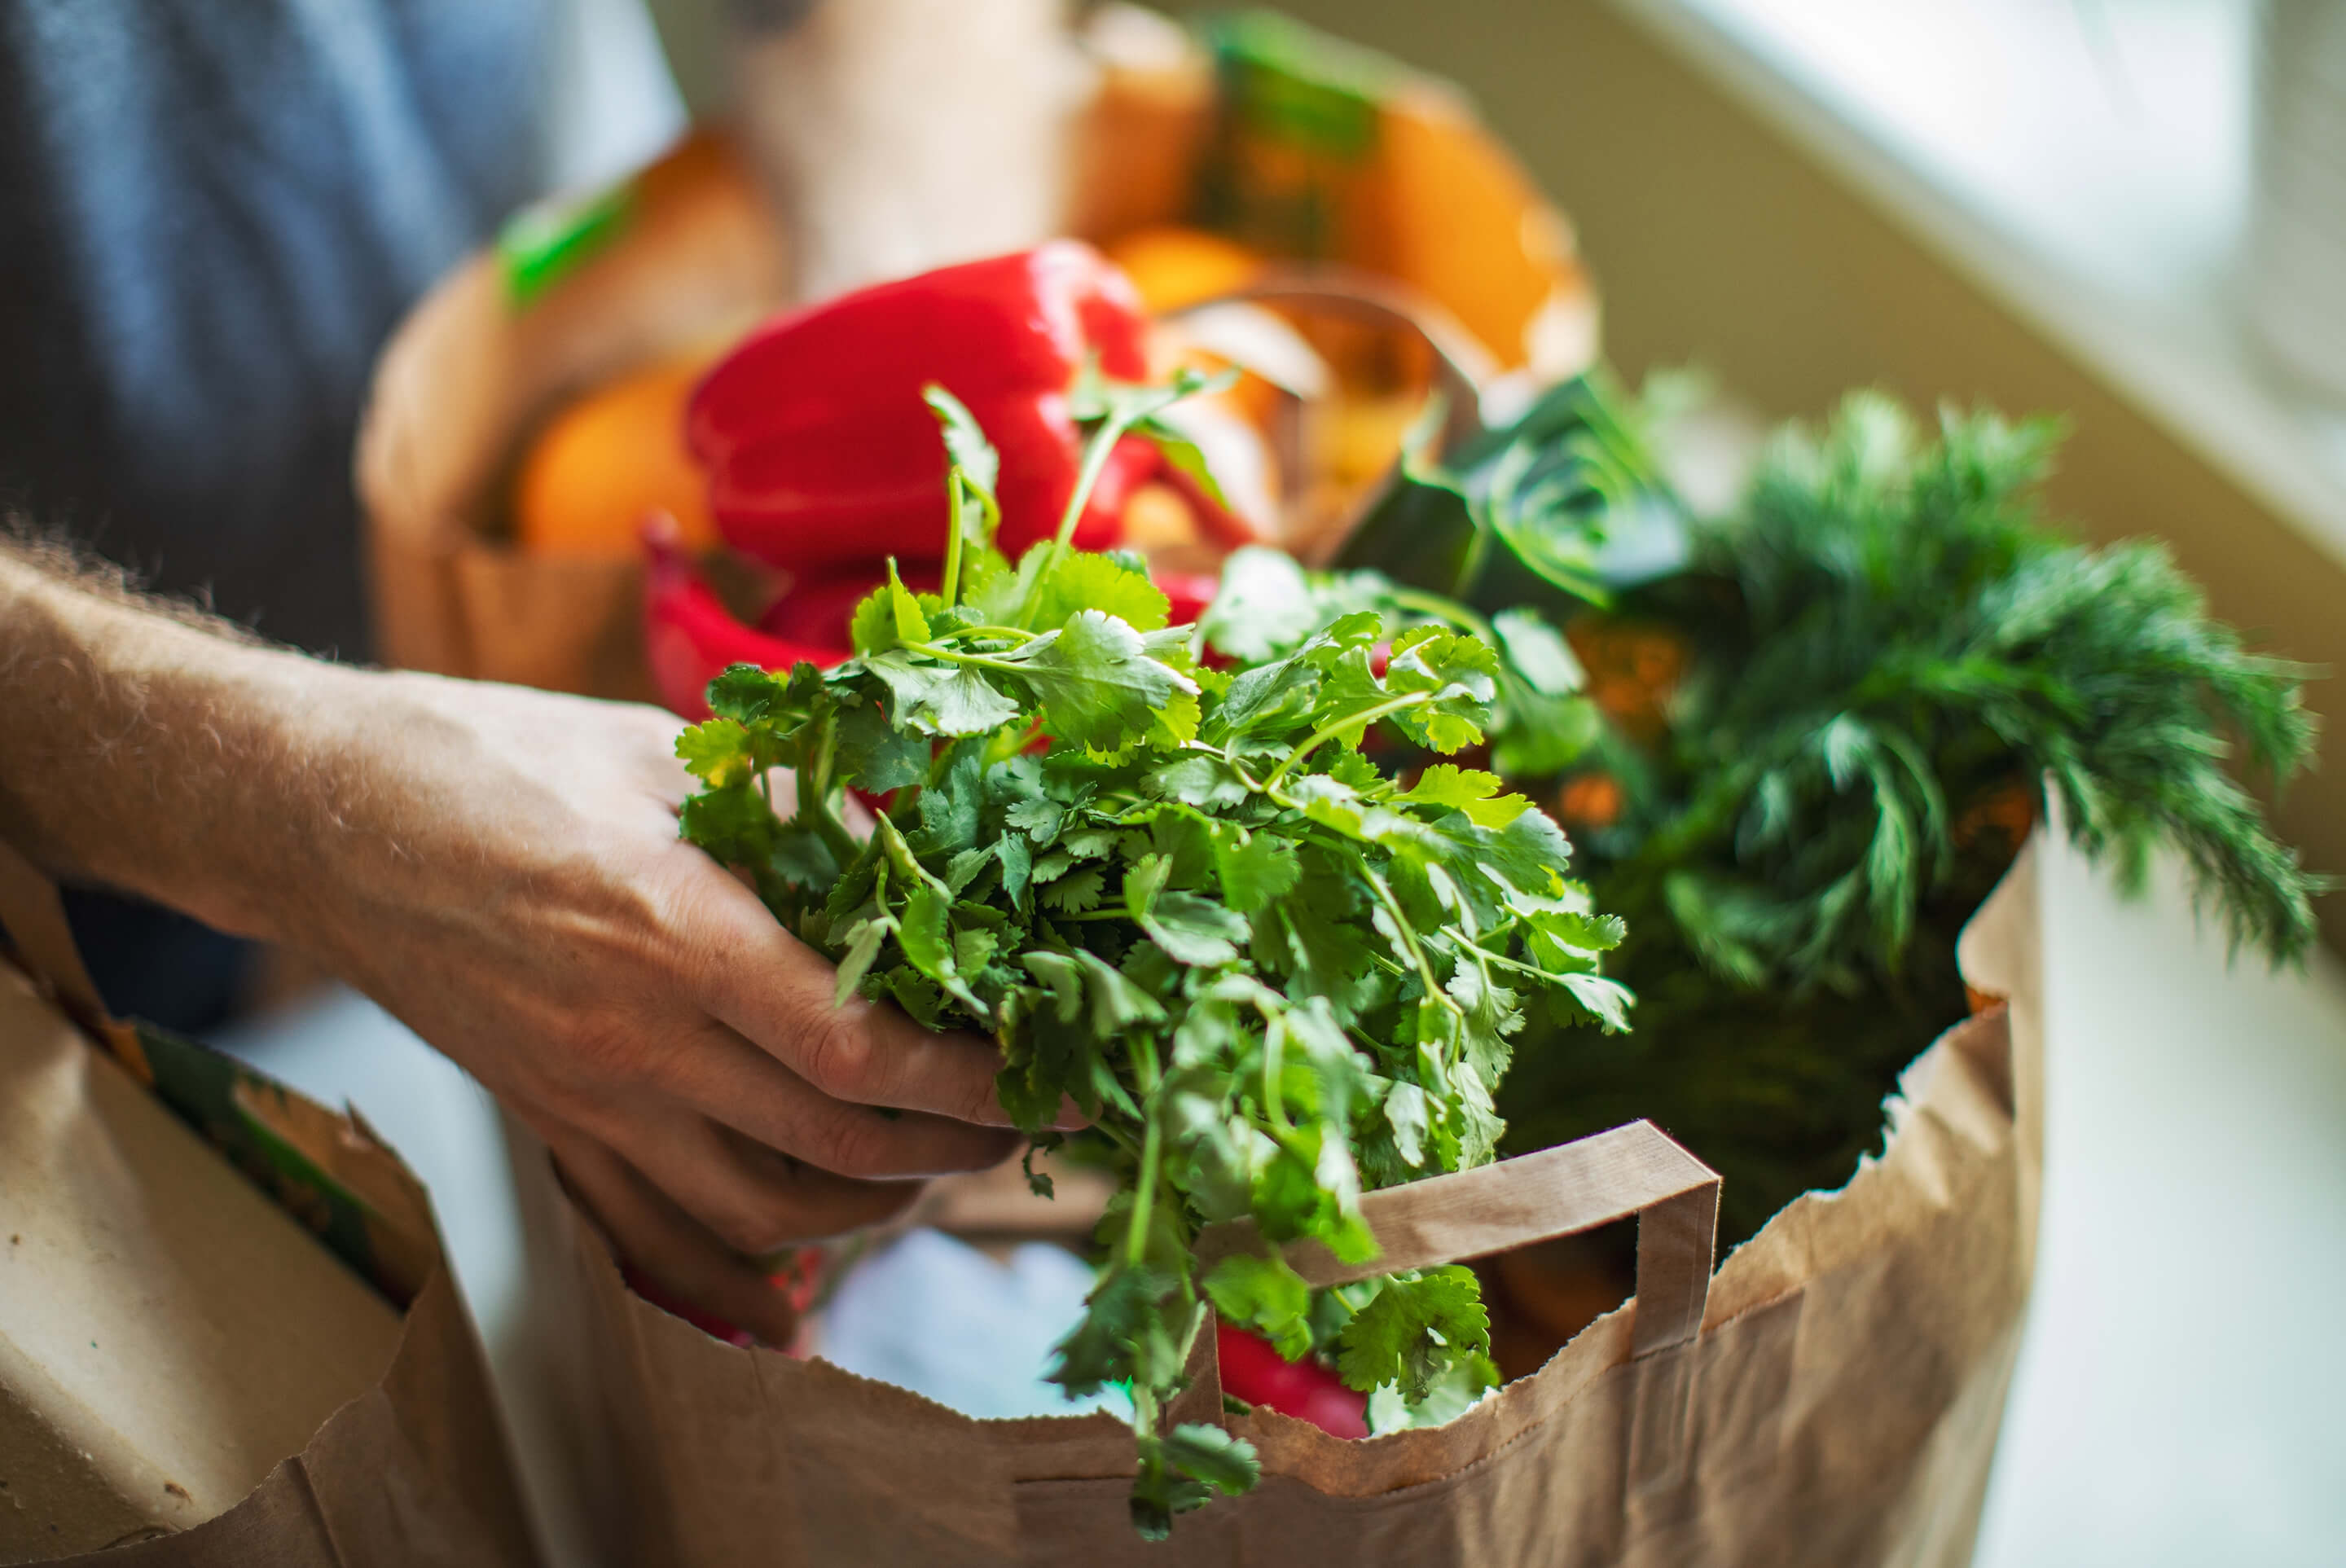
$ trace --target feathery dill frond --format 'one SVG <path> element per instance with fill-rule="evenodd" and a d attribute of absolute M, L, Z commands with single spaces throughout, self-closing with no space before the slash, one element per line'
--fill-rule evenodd
<path fill-rule="evenodd" d="M 1688 569 L 1627 593 L 1599 625 L 1683 646 L 1658 736 L 1606 735 L 1599 748 L 1627 802 L 1618 821 L 1575 830 L 1593 892 L 1629 932 L 1610 969 L 1638 998 L 1630 1035 L 1524 1041 L 1502 1105 L 1514 1149 L 1538 1147 L 1642 1115 L 1666 1125 L 1727 1176 L 1722 1239 L 1740 1239 L 1802 1190 L 1838 1186 L 1881 1135 L 1880 1102 L 1908 1061 L 1965 1010 L 1954 940 L 2054 796 L 2072 842 L 2125 875 L 2169 846 L 2233 943 L 2290 962 L 2315 937 L 2310 898 L 2325 885 L 2275 838 L 2242 776 L 2280 784 L 2310 761 L 2316 726 L 2300 696 L 2309 668 L 2251 652 L 2156 542 L 2085 547 L 2045 521 L 2036 497 L 2061 433 L 2056 423 L 1945 410 L 1929 433 L 1884 396 L 1851 396 L 1821 433 L 1789 430 L 1767 452 L 1739 515 L 1695 528 Z"/>
<path fill-rule="evenodd" d="M 2178 849 L 2233 942 L 2293 960 L 2315 934 L 2309 896 L 2320 886 L 2270 833 L 2260 807 L 2227 768 L 2237 751 L 2256 773 L 2281 781 L 2310 759 L 2315 726 L 2299 691 L 2311 670 L 2249 652 L 2157 543 L 2094 549 L 2066 540 L 2042 519 L 2034 498 L 2060 433 L 2051 423 L 1946 411 L 1930 442 L 1896 403 L 1870 392 L 1851 398 L 1821 436 L 1790 432 L 1768 455 L 1741 517 L 1698 531 L 1692 571 L 1630 609 L 1663 611 L 1698 647 L 1697 672 L 1673 704 L 1667 769 L 1679 787 L 1645 803 L 1648 832 L 1629 860 L 1659 873 L 1669 910 L 1708 963 L 1740 983 L 1849 988 L 1869 972 L 1895 972 L 1922 904 L 1952 876 L 1966 815 L 1999 789 L 2053 790 L 2073 840 L 2093 858 L 2130 863 L 2161 842 Z"/>

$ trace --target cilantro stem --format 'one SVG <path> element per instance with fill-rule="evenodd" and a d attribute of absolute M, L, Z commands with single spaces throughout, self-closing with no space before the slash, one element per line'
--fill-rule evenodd
<path fill-rule="evenodd" d="M 1107 1138 L 1127 1155 L 1137 1161 L 1141 1154 L 1141 1148 L 1127 1132 L 1104 1120 L 1094 1122 L 1091 1130 Z"/>
<path fill-rule="evenodd" d="M 1407 588 L 1394 588 L 1390 595 L 1395 607 L 1414 612 L 1433 620 L 1448 622 L 1470 631 L 1494 648 L 1500 647 L 1494 626 L 1488 620 L 1456 601 Z"/>
<path fill-rule="evenodd" d="M 1170 386 L 1158 392 L 1144 392 L 1137 400 L 1110 397 L 1085 453 L 1084 462 L 1049 548 L 1050 553 L 1023 596 L 1015 619 L 1023 625 L 1035 611 L 1045 586 L 1066 553 L 1086 506 L 1113 449 L 1125 435 L 1154 420 L 1165 408 L 1193 394 L 1231 382 L 1236 372 L 1221 377 L 1206 377 L 1188 369 L 1178 373 Z"/>
<path fill-rule="evenodd" d="M 1055 566 L 1057 555 L 1066 551 L 1091 494 L 1113 449 L 1130 428 L 1131 421 L 1111 417 L 1104 421 L 1086 452 L 1084 463 L 1059 523 L 1053 543 Z"/>
<path fill-rule="evenodd" d="M 1381 873 L 1363 863 L 1361 871 L 1392 921 L 1405 950 L 1418 972 L 1429 997 L 1437 1001 L 1464 1020 L 1464 1011 L 1436 978 L 1420 943 L 1416 933 L 1405 916 L 1389 885 Z"/>
<path fill-rule="evenodd" d="M 1316 730 L 1264 779 L 1262 789 L 1271 791 L 1294 766 L 1328 739 L 1356 726 L 1365 734 L 1367 728 L 1381 718 L 1412 707 L 1423 705 L 1435 694 L 1429 692 L 1407 694 L 1391 698 L 1362 712 L 1332 721 Z"/>
<path fill-rule="evenodd" d="M 1109 456 L 1133 422 L 1112 415 L 1104 420 L 1086 451 L 1084 461 L 1043 565 L 1023 596 L 1015 619 L 1023 625 L 1039 606 L 1044 588 L 1066 552 L 1085 508 Z"/>
<path fill-rule="evenodd" d="M 1145 1261 L 1152 1202 L 1159 1176 L 1161 1158 L 1161 1134 L 1158 1117 L 1150 1114 L 1146 1120 L 1145 1135 L 1127 1236 L 1126 1254 L 1128 1264 L 1137 1267 Z"/>
<path fill-rule="evenodd" d="M 957 605 L 964 530 L 963 511 L 966 492 L 961 469 L 955 466 L 949 469 L 947 477 L 949 528 L 939 590 L 944 607 L 949 609 Z"/>
<path fill-rule="evenodd" d="M 933 643 L 909 643 L 903 646 L 911 650 L 954 663 L 999 670 L 1014 674 L 1025 674 L 1025 667 L 1016 662 L 987 655 L 962 652 Z M 1030 634 L 1029 641 L 1039 639 Z"/>
<path fill-rule="evenodd" d="M 797 767 L 798 816 L 810 820 L 818 834 L 842 869 L 855 861 L 862 849 L 831 808 L 830 799 L 836 735 L 836 718 L 828 717 L 822 721 L 813 751 Z M 767 802 L 771 809 L 770 791 Z"/>
<path fill-rule="evenodd" d="M 1474 943 L 1470 943 L 1487 963 L 1494 963 L 1510 970 L 1519 972 L 1550 984 L 1558 983 L 1563 974 L 1570 972 L 1600 972 L 1594 968 L 1585 971 L 1558 970 L 1552 972 L 1490 951 Z"/>
<path fill-rule="evenodd" d="M 1154 1043 L 1145 1033 L 1134 1036 L 1130 1047 L 1134 1061 L 1136 1084 L 1144 1097 L 1154 1094 L 1162 1078 Z"/>
<path fill-rule="evenodd" d="M 1277 1134 L 1282 1136 L 1293 1131 L 1292 1122 L 1286 1113 L 1280 1086 L 1284 1066 L 1281 1030 L 1274 1023 L 1265 1028 L 1263 1046 L 1263 1087 L 1265 1108 Z"/>
<path fill-rule="evenodd" d="M 826 798 L 829 791 L 836 734 L 835 718 L 826 717 L 821 723 L 812 761 L 812 775 L 818 800 Z"/>

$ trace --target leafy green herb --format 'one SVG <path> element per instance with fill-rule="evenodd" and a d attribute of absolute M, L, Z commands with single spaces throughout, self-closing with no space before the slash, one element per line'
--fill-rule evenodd
<path fill-rule="evenodd" d="M 1261 660 L 1290 653 L 1318 627 L 1346 613 L 1372 613 L 1395 626 L 1440 626 L 1471 633 L 1498 653 L 1491 760 L 1509 778 L 1536 779 L 1557 772 L 1580 758 L 1596 740 L 1603 725 L 1596 707 L 1585 694 L 1577 661 L 1555 628 L 1533 611 L 1511 607 L 1488 617 L 1435 592 L 1402 585 L 1376 572 L 1307 573 L 1292 557 L 1275 550 L 1251 546 L 1235 553 L 1226 565 L 1221 590 L 1199 624 L 1210 648 L 1235 660 Z"/>
<path fill-rule="evenodd" d="M 1291 1352 L 1331 1348 L 1348 1379 L 1402 1409 L 1488 1382 L 1487 1327 L 1468 1270 L 1439 1269 L 1387 1282 L 1355 1312 L 1321 1311 L 1300 1278 L 1275 1259 L 1229 1259 L 1201 1281 L 1191 1253 L 1200 1226 L 1250 1216 L 1273 1243 L 1312 1237 L 1354 1263 L 1375 1252 L 1358 1204 L 1362 1191 L 1489 1161 L 1502 1129 L 1492 1102 L 1532 1000 L 1574 1018 L 1617 1027 L 1626 995 L 1598 970 L 1621 933 L 1565 875 L 1569 850 L 1553 821 L 1485 772 L 1433 767 L 1406 787 L 1363 759 L 1371 736 L 1442 753 L 1479 745 L 1498 705 L 1536 687 L 1474 627 L 1359 590 L 1362 603 L 1290 606 L 1279 646 L 1218 668 L 1200 662 L 1202 631 L 1166 626 L 1166 601 L 1133 562 L 1066 549 L 1080 489 L 1059 535 L 1012 567 L 991 549 L 989 465 L 967 414 L 940 394 L 963 532 L 943 595 L 914 595 L 892 575 L 854 616 L 855 659 L 830 671 L 731 669 L 709 687 L 712 718 L 685 734 L 678 751 L 703 786 L 684 809 L 684 835 L 748 873 L 778 920 L 839 962 L 841 993 L 895 999 L 927 1024 L 983 1029 L 1001 1045 L 1001 1102 L 1042 1147 L 1066 1098 L 1092 1120 L 1076 1137 L 1121 1180 L 1099 1232 L 1109 1262 L 1051 1374 L 1073 1394 L 1127 1384 L 1140 1464 L 1131 1507 L 1143 1534 L 1163 1535 L 1176 1513 L 1254 1483 L 1253 1451 L 1214 1426 L 1161 1427 L 1209 1302 Z M 1103 405 L 1092 457 L 1161 405 L 1162 395 L 1117 392 Z M 849 835 L 841 809 L 847 787 L 895 789 L 868 841 Z M 795 809 L 778 812 L 767 791 L 775 769 L 793 775 Z M 1265 564 L 1250 556 L 1233 568 L 1233 592 Z"/>
<path fill-rule="evenodd" d="M 1473 1271 L 1454 1265 L 1389 1278 L 1376 1295 L 1351 1319 L 1339 1335 L 1339 1368 L 1349 1385 L 1363 1388 L 1397 1387 L 1409 1400 L 1423 1400 L 1464 1352 L 1488 1355 L 1490 1322 Z"/>

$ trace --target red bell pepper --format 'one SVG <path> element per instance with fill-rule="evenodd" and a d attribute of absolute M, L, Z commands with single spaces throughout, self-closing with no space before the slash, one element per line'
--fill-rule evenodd
<path fill-rule="evenodd" d="M 1192 624 L 1200 617 L 1219 590 L 1219 577 L 1209 574 L 1162 572 L 1151 572 L 1152 581 L 1168 598 L 1168 623 L 1178 626 Z"/>
<path fill-rule="evenodd" d="M 1369 1436 L 1365 1416 L 1366 1396 L 1347 1387 L 1336 1374 L 1314 1360 L 1287 1362 L 1267 1339 L 1234 1326 L 1217 1323 L 1217 1349 L 1223 1389 L 1234 1397 L 1309 1422 L 1339 1438 L 1360 1439 Z"/>
<path fill-rule="evenodd" d="M 848 647 L 852 614 L 859 604 L 885 581 L 885 563 L 876 565 L 859 564 L 829 575 L 804 578 L 771 604 L 758 621 L 759 629 L 772 636 L 810 646 Z M 900 580 L 915 592 L 933 592 L 939 586 L 940 574 L 934 566 L 899 565 Z"/>
<path fill-rule="evenodd" d="M 794 573 L 894 556 L 903 563 L 941 559 L 946 526 L 945 456 L 922 390 L 937 382 L 966 404 L 1000 453 L 1001 547 L 1012 557 L 1054 533 L 1075 486 L 1083 444 L 1068 396 L 1088 359 L 1110 380 L 1137 382 L 1146 375 L 1141 303 L 1127 280 L 1086 246 L 1062 239 L 1020 253 L 940 270 L 787 314 L 755 331 L 701 382 L 687 412 L 687 443 L 709 476 L 712 511 L 729 545 Z M 1083 549 L 1112 545 L 1124 499 L 1163 463 L 1147 443 L 1134 442 L 1090 498 L 1074 540 Z"/>
<path fill-rule="evenodd" d="M 741 1349 L 760 1344 L 755 1336 L 727 1320 L 674 1296 L 630 1263 L 620 1262 L 621 1278 L 627 1288 L 648 1303 L 701 1329 L 711 1337 Z M 819 1247 L 802 1247 L 768 1276 L 768 1286 L 784 1298 L 794 1315 L 802 1319 L 821 1291 L 826 1263 L 824 1252 Z M 769 1347 L 802 1359 L 802 1352 L 789 1345 Z"/>
<path fill-rule="evenodd" d="M 1146 372 L 1139 303 L 1129 283 L 1093 250 L 1075 241 L 1055 241 L 1024 253 L 933 271 L 784 316 L 756 331 L 702 381 L 687 411 L 687 443 L 709 474 L 712 511 L 728 545 L 798 579 L 753 629 L 730 615 L 668 539 L 650 538 L 646 634 L 656 683 L 668 706 L 688 717 L 703 716 L 706 683 L 734 661 L 780 668 L 802 659 L 827 667 L 848 657 L 848 618 L 892 557 L 908 585 L 933 585 L 947 528 L 944 447 L 922 391 L 940 383 L 967 405 L 1000 455 L 998 546 L 1012 559 L 1055 534 L 1077 484 L 1086 436 L 1073 416 L 1071 392 L 1088 361 L 1110 380 L 1137 381 Z M 1073 537 L 1080 549 L 1114 546 L 1127 502 L 1143 484 L 1163 482 L 1186 498 L 1208 535 L 1227 546 L 1251 542 L 1254 534 L 1144 436 L 1119 440 L 1097 475 Z M 1184 621 L 1203 601 L 1195 596 L 1175 612 Z"/>
<path fill-rule="evenodd" d="M 756 629 L 742 623 L 727 608 L 681 548 L 675 523 L 662 516 L 647 527 L 646 648 L 655 686 L 665 705 L 682 717 L 697 720 L 709 717 L 705 693 L 709 681 L 735 662 L 772 669 L 786 669 L 803 660 L 827 667 L 852 657 L 842 623 L 835 641 L 801 641 Z"/>

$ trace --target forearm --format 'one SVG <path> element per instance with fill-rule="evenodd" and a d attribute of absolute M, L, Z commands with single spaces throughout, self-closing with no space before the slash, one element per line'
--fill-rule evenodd
<path fill-rule="evenodd" d="M 196 615 L 149 605 L 53 557 L 0 540 L 0 834 L 58 874 L 94 880 L 180 908 L 220 928 L 250 935 L 275 935 L 283 890 L 318 869 L 305 862 L 316 840 L 300 830 L 331 805 L 330 749 L 321 718 L 357 674 L 269 647 Z"/>

